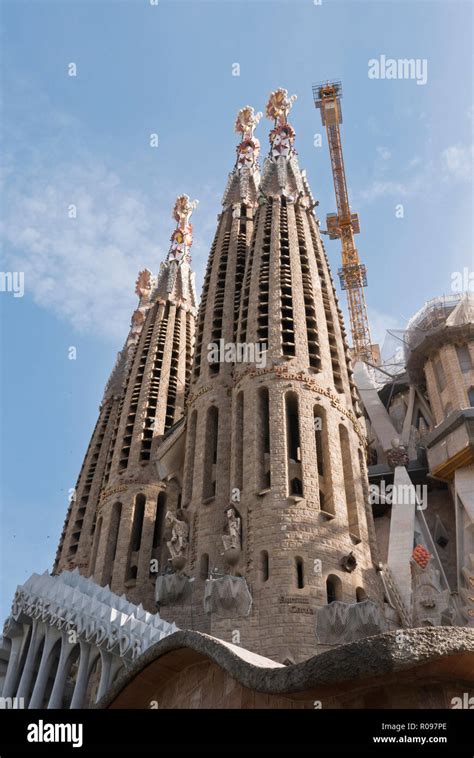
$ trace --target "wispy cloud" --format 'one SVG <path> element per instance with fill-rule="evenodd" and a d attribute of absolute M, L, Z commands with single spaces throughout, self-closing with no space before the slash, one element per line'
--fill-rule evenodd
<path fill-rule="evenodd" d="M 423 161 L 419 155 L 412 158 L 406 166 L 400 168 L 400 177 L 387 179 L 386 170 L 386 164 L 381 167 L 376 165 L 374 171 L 375 176 L 370 184 L 355 195 L 354 201 L 358 203 L 370 203 L 385 197 L 392 197 L 400 200 L 422 193 L 426 193 L 428 187 L 432 193 L 440 190 L 441 182 L 448 183 L 455 181 L 469 181 L 472 177 L 473 146 L 459 145 L 446 147 L 435 160 Z M 383 148 L 377 148 L 378 155 L 382 157 Z"/>
<path fill-rule="evenodd" d="M 401 181 L 383 180 L 379 179 L 375 180 L 365 189 L 359 192 L 358 196 L 362 201 L 370 203 L 382 197 L 390 197 L 405 198 L 417 192 L 420 188 L 423 180 L 421 176 L 416 176 L 405 182 Z"/>
<path fill-rule="evenodd" d="M 456 179 L 468 181 L 472 179 L 473 171 L 474 145 L 466 146 L 457 144 L 447 147 L 442 154 L 443 165 L 447 173 Z"/>
<path fill-rule="evenodd" d="M 384 161 L 385 161 L 389 160 L 391 156 L 391 152 L 387 147 L 381 146 L 377 146 L 376 149 L 377 155 Z"/>
<path fill-rule="evenodd" d="M 128 164 L 122 176 L 108 156 L 99 158 L 85 149 L 87 129 L 80 121 L 56 109 L 41 91 L 33 89 L 30 82 L 15 78 L 15 86 L 9 94 L 2 144 L 4 150 L 1 173 L 3 258 L 6 269 L 25 273 L 25 294 L 32 296 L 36 303 L 53 312 L 80 333 L 90 333 L 120 343 L 125 338 L 131 315 L 137 301 L 133 290 L 137 273 L 146 266 L 156 273 L 168 250 L 169 238 L 175 222 L 171 217 L 173 201 L 179 193 L 193 191 L 181 183 L 154 182 L 153 191 L 144 189 L 139 170 L 132 176 Z M 199 187 L 199 205 L 194 218 L 193 267 L 197 274 L 198 290 L 216 220 L 220 198 L 211 184 Z M 68 210 L 72 205 L 76 207 L 77 217 Z"/>
<path fill-rule="evenodd" d="M 80 332 L 94 332 L 114 339 L 123 338 L 135 300 L 133 284 L 138 271 L 146 265 L 156 269 L 163 254 L 154 240 L 156 233 L 156 211 L 146 196 L 123 186 L 118 176 L 102 165 L 87 163 L 83 165 L 60 165 L 29 176 L 10 177 L 3 217 L 2 231 L 5 243 L 7 264 L 11 269 L 25 272 L 25 290 L 32 295 L 36 302 L 66 319 Z M 77 218 L 70 217 L 68 208 L 73 204 L 77 210 Z"/>
<path fill-rule="evenodd" d="M 172 204 L 179 191 L 165 193 L 165 199 L 153 197 L 125 185 L 118 175 L 102 164 L 89 160 L 82 164 L 63 164 L 15 177 L 10 171 L 1 228 L 3 235 L 7 269 L 25 273 L 25 293 L 31 295 L 37 303 L 67 320 L 78 332 L 91 333 L 116 341 L 123 341 L 135 303 L 134 284 L 138 272 L 146 266 L 156 273 L 168 250 L 168 242 L 174 223 L 171 217 Z M 200 194 L 193 254 L 194 269 L 200 273 L 204 267 L 218 203 L 212 188 L 205 186 Z M 77 217 L 69 217 L 72 204 L 76 209 Z"/>

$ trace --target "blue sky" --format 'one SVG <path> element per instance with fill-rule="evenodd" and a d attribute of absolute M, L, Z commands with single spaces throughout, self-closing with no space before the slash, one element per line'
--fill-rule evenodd
<path fill-rule="evenodd" d="M 2 94 L 2 271 L 24 271 L 25 296 L 0 291 L 2 314 L 2 445 L 1 458 L 2 540 L 1 616 L 7 614 L 15 588 L 34 571 L 50 570 L 66 510 L 68 489 L 74 487 L 109 372 L 126 335 L 135 300 L 134 284 L 138 271 L 145 266 L 155 271 L 167 250 L 172 226 L 171 207 L 181 191 L 201 201 L 194 215 L 193 261 L 199 289 L 225 182 L 235 158 L 234 116 L 247 103 L 263 111 L 269 91 L 281 85 L 299 96 L 291 114 L 301 166 L 306 169 L 324 228 L 325 214 L 336 210 L 326 139 L 316 148 L 313 136 L 323 130 L 312 100 L 311 83 L 333 78 L 343 80 L 343 144 L 352 207 L 360 214 L 359 252 L 368 269 L 367 303 L 374 337 L 382 343 L 386 328 L 400 329 L 426 299 L 451 290 L 451 273 L 473 266 L 472 185 L 472 4 L 468 2 L 370 2 L 323 0 L 320 6 L 309 0 L 235 2 L 163 0 L 153 7 L 148 0 L 2 2 L 1 90 Z M 427 59 L 429 81 L 422 87 L 413 80 L 370 80 L 367 61 L 381 57 Z M 335 272 L 341 259 L 338 241 L 325 243 Z M 256 131 L 266 154 L 270 124 L 264 118 Z M 159 135 L 159 148 L 149 147 L 149 134 Z M 77 219 L 68 218 L 68 205 L 77 205 Z M 76 63 L 77 77 L 68 76 L 68 64 Z M 402 203 L 405 217 L 396 218 L 395 206 Z M 77 349 L 77 360 L 67 358 L 71 345 Z M 234 63 L 240 64 L 240 76 L 232 76 Z"/>

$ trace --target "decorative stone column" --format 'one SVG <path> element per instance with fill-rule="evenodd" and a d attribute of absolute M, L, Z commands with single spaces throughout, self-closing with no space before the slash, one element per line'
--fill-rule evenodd
<path fill-rule="evenodd" d="M 60 709 L 62 706 L 62 701 L 66 682 L 70 668 L 70 658 L 74 649 L 75 645 L 69 643 L 65 635 L 63 633 L 61 644 L 61 651 L 54 683 L 48 704 L 48 709 Z"/>
<path fill-rule="evenodd" d="M 48 679 L 51 671 L 52 661 L 52 652 L 57 642 L 61 639 L 62 635 L 58 630 L 51 627 L 47 627 L 46 631 L 44 647 L 31 698 L 28 708 L 32 709 L 41 708 Z"/>
<path fill-rule="evenodd" d="M 34 664 L 38 650 L 45 633 L 45 628 L 43 624 L 34 619 L 32 623 L 32 632 L 30 642 L 26 659 L 16 695 L 19 698 L 25 698 L 25 706 L 28 706 L 27 699 L 34 671 Z"/>

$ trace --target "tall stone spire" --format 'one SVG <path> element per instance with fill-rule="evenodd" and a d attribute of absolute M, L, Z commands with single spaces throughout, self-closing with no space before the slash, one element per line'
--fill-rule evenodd
<path fill-rule="evenodd" d="M 224 209 L 234 203 L 245 203 L 251 205 L 256 202 L 259 188 L 260 179 L 258 165 L 258 158 L 260 150 L 260 141 L 254 137 L 254 131 L 262 116 L 261 112 L 255 114 L 253 107 L 246 105 L 238 112 L 234 128 L 236 133 L 241 134 L 241 140 L 236 149 L 237 155 L 235 167 L 229 176 L 228 183 L 224 193 L 223 202 Z"/>
<path fill-rule="evenodd" d="M 252 235 L 242 249 L 245 271 L 239 275 L 238 236 L 243 214 L 237 202 L 220 216 L 216 238 L 211 251 L 201 305 L 189 409 L 183 503 L 190 536 L 181 571 L 193 577 L 193 600 L 183 593 L 181 600 L 170 599 L 160 581 L 157 598 L 163 605 L 160 613 L 183 627 L 193 626 L 232 643 L 236 641 L 246 648 L 283 662 L 304 660 L 317 652 L 316 620 L 322 613 L 325 630 L 338 622 L 334 615 L 324 616 L 334 599 L 348 604 L 354 631 L 361 622 L 356 601 L 368 596 L 378 601 L 380 592 L 370 550 L 367 518 L 371 518 L 365 462 L 365 438 L 358 420 L 358 411 L 343 323 L 313 208 L 316 204 L 298 162 L 294 146 L 295 133 L 287 117 L 296 98 L 280 88 L 270 95 L 265 114 L 273 121 L 269 151 L 252 207 L 244 204 L 247 235 L 251 217 Z M 206 362 L 203 349 L 221 337 L 241 348 L 229 363 Z M 235 173 L 230 178 L 224 199 L 241 186 Z"/>
<path fill-rule="evenodd" d="M 234 363 L 233 350 L 236 346 L 242 285 L 258 200 L 260 179 L 258 163 L 259 143 L 253 132 L 262 115 L 245 105 L 237 115 L 235 130 L 240 136 L 235 164 L 228 178 L 204 280 L 196 332 L 196 341 L 190 390 L 187 407 L 186 449 L 183 475 L 182 508 L 183 529 L 188 529 L 193 543 L 179 555 L 170 555 L 173 568 L 184 563 L 183 575 L 190 572 L 207 577 L 215 554 L 205 549 L 198 536 L 205 533 L 219 542 L 224 514 L 230 497 L 232 391 Z M 201 603 L 194 608 L 182 603 L 184 593 L 175 604 L 177 584 L 181 581 L 178 575 L 174 586 L 170 577 L 158 578 L 159 602 L 166 606 L 165 615 L 170 618 L 176 612 L 181 626 L 193 626 L 201 617 L 200 628 L 205 628 L 208 621 L 202 606 L 202 589 L 205 581 L 200 581 Z"/>
<path fill-rule="evenodd" d="M 252 107 L 246 106 L 239 111 L 235 124 L 235 131 L 242 136 L 236 149 L 237 157 L 234 168 L 229 175 L 222 201 L 223 211 L 219 214 L 217 229 L 211 249 L 202 292 L 196 336 L 196 345 L 191 392 L 192 396 L 209 379 L 220 374 L 228 376 L 232 368 L 231 362 L 226 363 L 212 358 L 212 347 L 236 341 L 240 299 L 246 256 L 253 229 L 253 218 L 257 202 L 260 180 L 258 162 L 260 143 L 252 134 L 261 117 L 261 113 L 255 114 Z"/>
<path fill-rule="evenodd" d="M 154 576 L 150 574 L 150 561 L 158 549 L 162 535 L 165 501 L 176 504 L 179 493 L 176 486 L 160 481 L 152 460 L 152 453 L 168 431 L 182 418 L 190 380 L 196 311 L 194 275 L 190 266 L 190 250 L 192 243 L 191 213 L 198 203 L 181 194 L 175 202 L 173 216 L 177 223 L 167 257 L 156 278 L 145 268 L 138 276 L 135 290 L 140 302 L 132 315 L 130 331 L 106 387 L 98 421 L 78 481 L 75 497 L 68 514 L 55 566 L 56 570 L 78 566 L 82 573 L 93 576 L 101 584 L 109 584 L 115 592 L 122 592 L 153 609 L 153 590 Z"/>

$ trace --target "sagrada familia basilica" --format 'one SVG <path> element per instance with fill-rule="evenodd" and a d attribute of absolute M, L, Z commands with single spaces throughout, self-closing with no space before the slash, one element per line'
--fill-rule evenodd
<path fill-rule="evenodd" d="M 182 194 L 175 200 L 170 250 L 156 275 L 144 268 L 136 282 L 137 305 L 128 335 L 107 383 L 96 423 L 70 503 L 52 572 L 34 574 L 17 589 L 0 646 L 0 693 L 26 708 L 315 708 L 447 708 L 473 686 L 474 672 L 474 300 L 466 293 L 428 301 L 410 321 L 404 336 L 404 364 L 393 374 L 362 361 L 353 363 L 311 190 L 296 157 L 294 129 L 288 119 L 295 98 L 281 88 L 270 95 L 265 114 L 271 122 L 270 149 L 260 169 L 256 129 L 262 115 L 246 105 L 237 115 L 237 158 L 225 188 L 198 308 L 190 252 L 194 234 L 190 219 L 197 202 Z"/>

